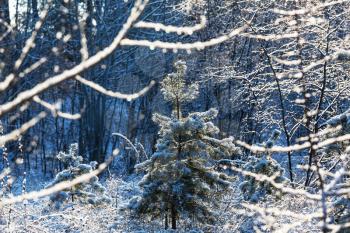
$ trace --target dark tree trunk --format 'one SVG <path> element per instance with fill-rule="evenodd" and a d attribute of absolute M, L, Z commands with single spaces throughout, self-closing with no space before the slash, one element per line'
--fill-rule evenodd
<path fill-rule="evenodd" d="M 8 28 L 4 23 L 0 23 L 0 36 L 4 36 L 6 34 L 8 35 L 3 38 L 0 42 L 0 47 L 4 49 L 4 50 L 5 51 L 0 54 L 0 62 L 6 65 L 3 67 L 0 74 L 0 78 L 6 77 L 10 72 L 12 72 L 11 68 L 13 52 L 11 48 L 14 47 L 14 43 L 15 39 L 10 37 L 14 36 L 13 35 L 13 32 L 8 34 Z M 9 25 L 11 24 L 10 20 L 9 5 L 9 1 L 7 0 L 0 0 L 0 19 L 4 21 L 5 23 Z M 9 94 L 1 94 L 7 98 L 9 98 L 5 96 L 12 96 L 10 95 L 14 92 L 10 92 L 10 88 L 8 91 L 5 91 Z"/>
<path fill-rule="evenodd" d="M 172 229 L 176 229 L 177 213 L 176 208 L 174 203 L 171 203 L 171 219 Z"/>
<path fill-rule="evenodd" d="M 32 0 L 32 4 L 33 18 L 34 23 L 39 17 L 38 8 L 38 4 L 37 0 Z"/>
<path fill-rule="evenodd" d="M 6 21 L 6 23 L 10 24 L 10 19 L 9 8 L 9 4 L 8 0 L 0 0 L 0 18 Z"/>
<path fill-rule="evenodd" d="M 167 230 L 169 226 L 168 225 L 168 212 L 166 209 L 165 220 L 164 219 L 165 226 L 165 230 Z"/>

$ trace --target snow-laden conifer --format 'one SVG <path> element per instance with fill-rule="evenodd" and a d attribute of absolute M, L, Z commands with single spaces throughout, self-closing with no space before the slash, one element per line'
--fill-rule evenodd
<path fill-rule="evenodd" d="M 188 217 L 196 219 L 200 222 L 206 222 L 213 223 L 216 215 L 214 207 L 218 205 L 218 196 L 222 195 L 230 186 L 229 177 L 215 170 L 215 158 L 225 158 L 225 156 L 231 156 L 239 150 L 232 145 L 232 139 L 219 140 L 214 138 L 220 130 L 211 122 L 216 118 L 218 111 L 210 108 L 207 112 L 193 113 L 183 118 L 181 114 L 181 104 L 192 100 L 198 95 L 198 89 L 196 85 L 187 86 L 184 78 L 187 65 L 181 61 L 175 63 L 176 72 L 167 76 L 162 83 L 162 92 L 166 100 L 172 103 L 174 111 L 171 117 L 155 114 L 153 120 L 160 126 L 159 137 L 155 151 L 150 159 L 136 166 L 137 170 L 145 171 L 146 173 L 139 184 L 143 191 L 141 196 L 136 196 L 130 201 L 129 206 L 135 214 L 164 218 L 166 229 L 171 218 L 171 227 L 175 230 L 178 219 L 182 217 Z"/>
<path fill-rule="evenodd" d="M 54 204 L 56 208 L 61 208 L 59 207 L 71 197 L 72 201 L 78 200 L 83 203 L 88 203 L 94 205 L 98 205 L 110 202 L 110 198 L 106 194 L 106 189 L 99 181 L 99 177 L 95 176 L 86 182 L 76 185 L 69 189 L 58 192 L 50 196 L 50 200 Z M 93 161 L 88 164 L 82 163 L 83 159 L 82 157 L 78 155 L 78 145 L 79 144 L 75 143 L 70 145 L 69 153 L 61 152 L 57 155 L 57 159 L 61 161 L 64 165 L 65 169 L 57 174 L 55 178 L 47 187 L 53 186 L 61 182 L 66 181 L 72 180 L 84 174 L 92 172 L 96 167 L 97 163 Z"/>

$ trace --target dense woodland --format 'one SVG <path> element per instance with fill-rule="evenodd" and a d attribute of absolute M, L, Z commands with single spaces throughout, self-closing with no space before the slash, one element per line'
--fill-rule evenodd
<path fill-rule="evenodd" d="M 76 0 L 0 0 L 0 232 L 232 232 L 350 232 L 350 11 L 350 0 Z"/>

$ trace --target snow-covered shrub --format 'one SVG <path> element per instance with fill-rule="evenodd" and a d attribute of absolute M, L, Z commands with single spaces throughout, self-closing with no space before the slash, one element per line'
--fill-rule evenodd
<path fill-rule="evenodd" d="M 284 170 L 277 161 L 272 158 L 268 156 L 259 158 L 251 156 L 249 158 L 249 162 L 243 166 L 243 170 L 246 171 L 251 172 L 255 174 L 261 174 L 266 176 L 273 177 L 273 181 L 277 183 L 281 183 L 286 181 L 286 178 L 283 176 Z M 244 181 L 240 183 L 240 189 L 243 194 L 243 198 L 252 202 L 256 202 L 262 199 L 268 194 L 272 194 L 278 196 L 282 195 L 281 194 L 278 189 L 274 188 L 274 187 L 270 182 L 266 181 L 260 181 L 251 176 L 248 175 L 244 177 Z"/>
<path fill-rule="evenodd" d="M 286 178 L 283 176 L 284 170 L 279 163 L 275 160 L 268 154 L 265 154 L 260 157 L 250 156 L 247 163 L 241 168 L 244 170 L 258 175 L 260 174 L 265 176 L 272 177 L 274 182 L 278 183 L 287 182 Z M 273 186 L 269 181 L 258 181 L 255 177 L 247 175 L 248 176 L 244 176 L 244 180 L 239 185 L 240 189 L 243 194 L 244 199 L 252 202 L 256 202 L 264 198 L 268 194 L 272 194 L 278 197 L 281 195 L 280 191 Z M 271 136 L 263 146 L 270 148 L 274 145 L 280 134 L 280 131 L 274 130 Z"/>
<path fill-rule="evenodd" d="M 348 197 L 343 197 L 337 200 L 334 204 L 334 208 L 332 212 L 333 216 L 333 221 L 338 224 L 344 224 L 349 222 L 350 220 L 350 204 L 349 197 L 350 199 L 350 195 L 349 193 Z M 343 232 L 347 232 L 350 230 L 350 227 L 346 229 L 349 230 Z"/>
<path fill-rule="evenodd" d="M 343 160 L 349 156 L 349 151 L 347 148 L 350 146 L 349 141 L 346 140 L 341 142 L 333 143 L 327 146 L 320 150 L 320 155 L 323 159 L 321 161 L 324 168 L 333 168 L 334 171 L 339 168 L 342 163 L 343 166 L 345 162 L 349 170 L 350 166 L 349 160 L 345 161 L 341 163 L 334 167 L 334 158 L 339 158 L 336 160 Z M 331 118 L 322 125 L 326 127 L 322 130 L 321 139 L 325 140 L 328 138 L 333 138 L 348 134 L 350 133 L 350 109 L 342 113 Z"/>
<path fill-rule="evenodd" d="M 319 161 L 321 162 L 322 168 L 328 171 L 335 171 L 341 169 L 341 168 L 350 169 L 349 150 L 349 141 L 342 141 L 330 145 L 320 150 L 320 157 Z M 348 110 L 331 118 L 325 122 L 323 132 L 322 140 L 326 140 L 328 138 L 333 138 L 348 134 L 350 133 L 350 108 Z M 335 197 L 335 200 L 333 202 L 332 210 L 330 214 L 334 223 L 339 224 L 344 224 L 350 221 L 350 193 L 349 195 L 340 197 Z M 344 186 L 350 186 L 350 181 L 349 177 L 345 177 L 341 180 Z M 332 179 L 332 177 L 325 176 L 324 180 Z M 350 228 L 346 228 L 343 232 L 348 232 Z"/>
<path fill-rule="evenodd" d="M 94 176 L 88 181 L 74 186 L 69 189 L 57 192 L 51 195 L 50 198 L 51 202 L 54 203 L 55 207 L 58 208 L 71 197 L 73 202 L 76 198 L 83 203 L 88 203 L 94 205 L 99 205 L 105 203 L 109 203 L 111 199 L 106 195 L 106 190 L 100 182 L 98 177 Z M 96 168 L 97 162 L 90 162 L 90 164 L 81 163 L 84 159 L 78 155 L 78 144 L 75 143 L 71 145 L 68 153 L 60 152 L 57 157 L 64 165 L 66 169 L 58 173 L 55 178 L 47 187 L 51 187 L 61 182 L 66 181 L 72 180 L 82 175 L 92 172 Z"/>

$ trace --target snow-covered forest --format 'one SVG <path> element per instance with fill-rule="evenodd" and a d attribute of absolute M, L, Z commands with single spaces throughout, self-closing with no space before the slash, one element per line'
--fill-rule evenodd
<path fill-rule="evenodd" d="M 0 233 L 24 233 L 63 232 L 67 233 L 150 232 L 247 232 L 350 232 L 350 0 L 50 0 L 0 0 Z"/>

